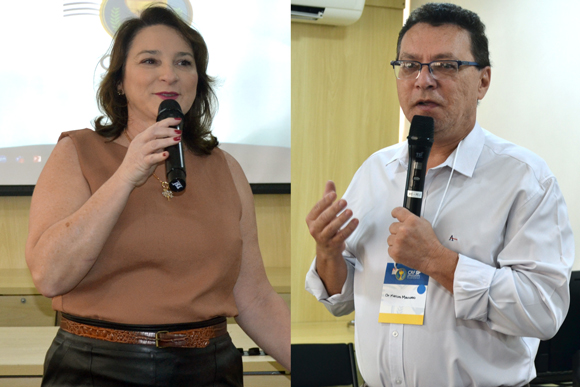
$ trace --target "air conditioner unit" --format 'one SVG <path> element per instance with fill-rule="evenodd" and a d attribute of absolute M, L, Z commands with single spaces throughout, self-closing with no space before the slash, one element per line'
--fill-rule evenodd
<path fill-rule="evenodd" d="M 291 20 L 294 22 L 299 22 L 319 24 L 345 26 L 356 22 L 361 16 L 364 8 L 365 0 L 291 0 Z"/>

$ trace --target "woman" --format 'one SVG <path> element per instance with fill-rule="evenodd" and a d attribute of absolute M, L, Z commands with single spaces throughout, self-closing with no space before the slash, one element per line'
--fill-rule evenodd
<path fill-rule="evenodd" d="M 39 179 L 32 199 L 26 257 L 36 287 L 43 295 L 53 298 L 53 308 L 63 313 L 61 328 L 47 354 L 43 386 L 101 385 L 242 386 L 241 359 L 225 330 L 225 317 L 235 316 L 238 323 L 258 345 L 289 369 L 290 365 L 289 309 L 268 283 L 259 251 L 252 194 L 241 168 L 231 156 L 217 148 L 217 140 L 210 133 L 213 103 L 212 79 L 206 74 L 208 60 L 207 49 L 202 37 L 167 8 L 153 7 L 144 10 L 139 18 L 126 21 L 117 31 L 111 53 L 111 63 L 98 92 L 99 103 L 106 116 L 95 120 L 96 132 L 88 129 L 63 133 Z M 184 192 L 166 200 L 164 161 L 168 155 L 164 149 L 183 140 L 188 186 Z M 159 104 L 166 99 L 175 99 L 185 114 L 183 120 L 169 118 L 156 122 Z"/>

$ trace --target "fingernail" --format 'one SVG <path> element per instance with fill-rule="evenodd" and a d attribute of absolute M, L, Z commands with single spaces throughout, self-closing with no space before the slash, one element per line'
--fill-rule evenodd
<path fill-rule="evenodd" d="M 179 137 L 175 137 L 174 140 L 175 141 L 180 141 L 181 140 L 181 136 L 177 136 Z"/>
<path fill-rule="evenodd" d="M 183 132 L 181 131 L 183 130 L 175 129 L 175 133 L 177 134 L 181 134 Z"/>
<path fill-rule="evenodd" d="M 174 117 L 175 120 L 181 121 L 183 119 L 180 117 Z"/>

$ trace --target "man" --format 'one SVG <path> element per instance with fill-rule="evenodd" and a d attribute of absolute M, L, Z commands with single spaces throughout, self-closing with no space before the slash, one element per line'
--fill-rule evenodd
<path fill-rule="evenodd" d="M 305 287 L 335 315 L 349 314 L 356 308 L 356 347 L 360 370 L 368 386 L 523 386 L 535 377 L 534 359 L 540 340 L 552 338 L 564 320 L 569 304 L 568 284 L 574 253 L 573 238 L 563 197 L 554 176 L 539 157 L 482 129 L 476 121 L 476 107 L 490 86 L 491 73 L 485 28 L 475 13 L 450 4 L 428 4 L 413 12 L 399 34 L 395 69 L 400 106 L 409 121 L 416 115 L 433 117 L 435 124 L 434 141 L 428 161 L 421 218 L 401 207 L 406 180 L 409 154 L 407 143 L 398 144 L 376 152 L 361 167 L 354 177 L 343 199 L 337 201 L 333 182 L 327 182 L 324 195 L 307 216 L 308 227 L 317 244 L 317 256 L 307 276 Z M 399 301 L 390 301 L 385 278 L 402 267 L 429 275 L 428 285 L 415 292 L 426 292 L 424 308 L 413 309 L 413 323 L 383 322 L 383 304 L 395 314 Z"/>

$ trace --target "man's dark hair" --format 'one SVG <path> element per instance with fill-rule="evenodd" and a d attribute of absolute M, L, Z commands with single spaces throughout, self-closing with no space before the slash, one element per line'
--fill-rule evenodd
<path fill-rule="evenodd" d="M 401 46 L 401 42 L 405 33 L 415 25 L 419 23 L 426 23 L 432 26 L 436 27 L 447 24 L 455 25 L 465 30 L 469 33 L 471 42 L 471 51 L 475 61 L 480 65 L 477 67 L 481 69 L 487 66 L 491 66 L 489 57 L 488 40 L 485 34 L 485 26 L 476 13 L 462 8 L 456 5 L 447 3 L 429 3 L 424 5 L 412 12 L 399 33 L 397 45 L 397 59 L 399 58 Z"/>

